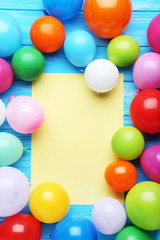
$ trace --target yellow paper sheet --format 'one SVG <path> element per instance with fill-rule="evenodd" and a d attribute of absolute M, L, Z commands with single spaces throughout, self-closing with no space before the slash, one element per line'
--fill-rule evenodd
<path fill-rule="evenodd" d="M 120 79 L 118 84 L 115 89 L 108 93 L 98 96 L 94 92 L 89 89 L 85 83 L 83 74 L 44 74 L 39 80 L 33 83 L 32 88 L 32 96 L 41 102 L 45 110 L 45 121 L 42 127 L 36 133 L 32 134 L 31 181 L 32 190 L 39 184 L 46 181 L 52 181 L 57 183 L 64 187 L 68 193 L 70 198 L 71 204 L 93 204 L 102 197 L 110 196 L 118 199 L 123 203 L 123 194 L 116 193 L 108 187 L 104 179 L 104 172 L 107 165 L 112 161 L 116 159 L 111 149 L 111 138 L 116 130 L 123 126 L 123 75 L 120 75 Z"/>

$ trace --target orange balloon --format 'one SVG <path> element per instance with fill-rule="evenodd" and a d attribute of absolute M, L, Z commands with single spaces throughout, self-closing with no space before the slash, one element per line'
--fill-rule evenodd
<path fill-rule="evenodd" d="M 86 22 L 88 26 L 91 30 L 93 32 L 100 37 L 105 38 L 113 38 L 121 34 L 125 29 L 129 23 L 130 20 L 132 15 L 132 5 L 131 0 L 87 0 L 85 1 L 84 10 L 84 15 Z"/>
<path fill-rule="evenodd" d="M 108 165 L 105 172 L 105 177 L 106 181 L 111 188 L 115 191 L 119 192 L 123 192 L 127 191 L 133 187 L 136 182 L 137 178 L 137 173 L 136 169 L 133 164 L 127 161 L 123 160 L 118 160 L 120 161 L 116 161 Z"/>
<path fill-rule="evenodd" d="M 32 24 L 31 28 L 30 33 L 31 40 L 35 47 L 41 51 L 44 52 L 49 53 L 57 51 L 59 49 L 60 49 L 64 42 L 65 38 L 65 30 L 63 25 L 59 20 L 54 17 L 50 16 L 44 16 L 39 18 Z"/>

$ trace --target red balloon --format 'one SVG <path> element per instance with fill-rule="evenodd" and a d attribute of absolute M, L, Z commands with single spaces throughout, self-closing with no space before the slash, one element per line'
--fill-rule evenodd
<path fill-rule="evenodd" d="M 32 216 L 27 214 L 16 214 L 16 215 L 6 218 L 0 225 L 0 239 L 3 240 L 39 240 L 41 239 L 42 231 L 40 222 Z"/>
<path fill-rule="evenodd" d="M 157 90 L 152 89 L 148 89 L 141 92 L 136 96 L 134 98 L 130 106 L 130 116 L 132 121 L 136 128 L 144 132 L 149 133 L 153 133 L 160 132 L 160 92 Z"/>
<path fill-rule="evenodd" d="M 130 20 L 132 15 L 132 5 L 131 0 L 87 0 L 85 1 L 84 10 L 84 15 L 86 22 L 88 26 L 91 30 L 93 32 L 97 35 L 103 38 L 112 38 L 117 36 L 121 34 L 125 29 L 129 23 Z"/>

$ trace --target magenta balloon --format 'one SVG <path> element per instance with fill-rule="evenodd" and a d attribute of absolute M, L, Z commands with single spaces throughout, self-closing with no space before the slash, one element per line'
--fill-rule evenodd
<path fill-rule="evenodd" d="M 44 110 L 42 106 L 39 101 L 32 97 L 28 96 L 20 96 L 16 97 L 13 97 L 9 103 L 7 107 L 6 116 L 7 116 L 7 120 L 10 126 L 16 131 L 20 133 L 26 134 L 35 132 L 37 130 L 40 128 L 44 120 Z"/>
<path fill-rule="evenodd" d="M 124 226 L 127 218 L 125 209 L 121 202 L 120 202 L 116 199 L 110 197 L 106 197 L 101 199 L 94 205 L 92 213 L 92 220 L 94 225 L 98 231 L 104 234 L 111 235 L 116 233 L 120 231 Z"/>
<path fill-rule="evenodd" d="M 14 76 L 13 73 L 12 69 L 8 62 L 1 58 L 0 59 L 0 93 L 1 93 L 7 90 L 11 85 L 13 81 Z"/>
<path fill-rule="evenodd" d="M 158 144 L 147 148 L 143 153 L 140 158 L 140 163 L 143 170 L 148 177 L 154 181 L 158 183 L 160 183 L 160 144 Z"/>
<path fill-rule="evenodd" d="M 155 52 L 160 53 L 160 14 L 158 14 L 158 15 L 154 17 L 150 23 L 148 28 L 147 35 L 148 42 L 150 46 Z"/>
<path fill-rule="evenodd" d="M 155 89 L 160 87 L 160 54 L 151 52 L 150 53 L 146 53 L 139 57 L 134 66 L 133 71 L 133 75 L 134 81 L 136 85 L 140 90 L 151 89 Z"/>
<path fill-rule="evenodd" d="M 25 207 L 29 199 L 30 193 L 30 188 L 29 183 L 26 177 L 22 172 L 15 168 L 11 167 L 0 167 L 0 217 L 6 217 L 11 216 L 18 213 L 19 212 Z"/>

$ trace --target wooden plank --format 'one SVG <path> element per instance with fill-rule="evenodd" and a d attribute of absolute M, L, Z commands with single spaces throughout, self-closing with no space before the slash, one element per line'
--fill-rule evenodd
<path fill-rule="evenodd" d="M 132 0 L 133 8 L 133 10 L 138 11 L 160 11 L 160 1 L 158 0 L 144 0 L 142 1 Z"/>
<path fill-rule="evenodd" d="M 141 12 L 143 13 L 138 12 L 134 12 L 130 23 L 128 27 L 124 32 L 123 34 L 129 35 L 135 38 L 141 46 L 148 46 L 147 38 L 146 37 L 147 28 L 149 24 L 153 17 L 157 15 L 157 12 Z M 22 32 L 23 37 L 22 40 L 22 44 L 33 44 L 31 43 L 30 34 L 30 29 L 33 22 L 38 18 L 44 15 L 43 11 L 4 11 L 6 12 L 13 16 L 17 20 L 20 25 Z M 97 46 L 107 46 L 107 45 L 109 41 L 110 40 L 102 39 L 98 37 L 90 31 L 85 22 L 83 15 L 83 13 L 79 13 L 74 19 L 74 20 L 71 25 L 69 20 L 64 22 L 64 26 L 66 31 L 66 35 L 70 33 L 72 31 L 78 28 L 85 30 L 91 33 L 95 39 L 96 41 Z"/>
<path fill-rule="evenodd" d="M 44 54 L 46 62 L 45 73 L 79 73 L 80 71 L 81 70 L 71 64 L 67 59 L 65 56 L 63 48 L 63 46 L 60 50 L 55 53 L 49 54 Z M 119 68 L 120 73 L 124 73 L 124 81 L 127 82 L 132 82 L 133 80 L 133 76 L 132 72 L 133 66 L 132 64 L 130 67 Z M 97 47 L 97 51 L 95 59 L 97 59 L 102 58 L 107 59 L 107 54 L 106 52 L 107 48 L 106 46 L 104 47 Z M 140 50 L 140 55 L 144 54 L 145 53 L 153 51 L 149 48 L 151 47 L 141 47 Z M 21 87 L 20 89 L 18 84 L 16 87 L 16 91 L 19 92 L 21 92 Z M 29 83 L 27 82 L 23 82 L 23 87 L 27 87 Z M 11 58 L 6 58 L 6 59 L 11 65 Z M 13 84 L 13 89 L 12 93 L 14 93 L 14 86 Z M 27 46 L 34 46 L 32 45 L 24 45 Z"/>
<path fill-rule="evenodd" d="M 23 10 L 41 10 L 45 9 L 43 7 L 42 0 L 22 0 L 23 1 L 17 0 L 7 0 L 3 1 L 0 1 L 0 9 L 6 9 Z M 158 0 L 144 0 L 142 1 L 132 0 L 133 8 L 134 11 L 160 11 L 160 1 Z"/>
<path fill-rule="evenodd" d="M 44 54 L 46 62 L 45 73 L 79 73 L 80 71 L 81 70 L 71 64 L 67 59 L 65 56 L 63 48 L 63 46 L 60 50 L 55 53 L 51 54 Z M 132 73 L 133 65 L 132 65 L 129 67 L 119 68 L 120 73 L 124 73 L 124 81 L 128 82 L 129 81 L 133 81 L 133 77 Z M 107 59 L 107 52 L 106 54 L 107 47 L 97 47 L 97 51 L 95 59 L 97 59 L 102 58 Z M 140 55 L 152 51 L 149 47 L 141 47 Z M 7 59 L 11 64 L 11 58 Z"/>
<path fill-rule="evenodd" d="M 43 7 L 42 0 L 14 0 L 15 1 L 11 0 L 3 0 L 5 1 L 0 1 L 0 9 L 12 9 L 23 10 L 21 9 L 26 10 L 43 10 Z"/>
<path fill-rule="evenodd" d="M 48 73 L 59 73 L 63 72 L 70 73 L 79 73 L 80 71 L 79 69 L 74 66 L 66 59 L 63 48 L 61 48 L 58 52 L 51 54 L 44 54 L 46 61 L 46 65 L 45 72 Z M 133 77 L 132 73 L 133 65 L 129 66 L 131 67 L 119 68 L 120 73 L 124 73 L 124 81 L 133 81 Z M 97 59 L 102 58 L 107 59 L 107 55 L 106 50 L 107 52 L 107 47 L 97 47 L 97 51 L 95 59 Z M 148 47 L 141 47 L 140 54 L 141 55 L 148 52 L 153 51 Z M 63 69 L 62 67 L 63 65 Z"/>
<path fill-rule="evenodd" d="M 67 215 L 68 217 L 71 216 L 76 215 L 85 217 L 91 220 L 91 215 L 93 206 L 91 205 L 84 206 L 80 205 L 75 206 L 71 205 L 69 211 Z M 51 238 L 51 234 L 53 229 L 55 225 L 56 224 L 45 224 L 41 223 L 43 236 L 42 236 L 41 240 L 50 240 Z M 115 236 L 117 235 L 111 235 L 109 236 L 98 233 L 98 240 L 115 240 Z M 30 214 L 30 211 L 28 205 L 22 212 L 22 213 L 26 213 Z M 156 231 L 149 232 L 154 238 L 155 240 L 156 235 Z M 129 219 L 127 219 L 127 223 L 126 226 L 130 225 L 131 224 Z M 0 218 L 0 221 L 4 220 L 2 219 L 4 218 Z"/>

